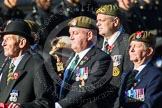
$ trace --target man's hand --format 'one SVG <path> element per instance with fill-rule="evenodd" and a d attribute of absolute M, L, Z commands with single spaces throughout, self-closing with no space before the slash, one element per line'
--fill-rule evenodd
<path fill-rule="evenodd" d="M 21 108 L 21 107 L 20 103 L 13 103 L 13 102 L 9 104 L 8 108 Z"/>

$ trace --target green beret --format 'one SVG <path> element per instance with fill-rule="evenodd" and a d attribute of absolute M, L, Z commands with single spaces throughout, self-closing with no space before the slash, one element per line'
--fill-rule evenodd
<path fill-rule="evenodd" d="M 103 14 L 108 15 L 115 16 L 119 17 L 120 13 L 120 11 L 117 5 L 109 4 L 107 5 L 105 5 L 101 6 L 98 10 L 97 8 L 96 14 Z"/>
<path fill-rule="evenodd" d="M 150 44 L 151 45 L 155 46 L 156 42 L 156 38 L 151 32 L 147 31 L 138 31 L 134 33 L 129 37 L 129 41 L 131 42 L 132 41 L 138 41 Z"/>
<path fill-rule="evenodd" d="M 77 27 L 82 28 L 93 29 L 97 29 L 95 22 L 96 21 L 86 16 L 80 16 L 78 17 L 77 17 L 71 20 L 68 24 L 70 27 Z"/>

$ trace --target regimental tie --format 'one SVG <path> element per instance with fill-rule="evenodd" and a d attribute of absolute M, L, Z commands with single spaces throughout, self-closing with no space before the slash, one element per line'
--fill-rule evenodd
<path fill-rule="evenodd" d="M 109 45 L 107 41 L 104 42 L 104 47 L 103 51 L 107 53 L 108 54 L 110 54 L 110 50 L 109 52 L 108 47 Z"/>
<path fill-rule="evenodd" d="M 137 76 L 138 70 L 133 70 L 130 74 L 126 83 L 126 89 L 124 90 L 128 90 L 132 88 L 130 87 L 132 87 L 134 83 L 135 78 L 136 74 Z"/>
<path fill-rule="evenodd" d="M 70 79 L 75 68 L 77 64 L 79 59 L 79 55 L 77 55 L 74 59 L 70 66 L 71 67 L 67 70 L 65 70 L 64 75 L 64 77 L 61 85 L 60 92 L 60 96 L 64 95 L 63 94 L 63 90 L 65 90 L 63 88 L 65 81 L 67 84 Z"/>
<path fill-rule="evenodd" d="M 9 68 L 7 79 L 7 83 L 8 85 L 9 81 L 13 79 L 13 72 L 15 65 L 12 63 Z"/>

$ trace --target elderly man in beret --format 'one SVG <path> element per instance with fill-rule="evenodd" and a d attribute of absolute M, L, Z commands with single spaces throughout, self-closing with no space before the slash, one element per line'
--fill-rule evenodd
<path fill-rule="evenodd" d="M 88 17 L 84 16 L 80 16 L 71 20 L 69 23 L 70 28 L 69 29 L 71 45 L 71 47 L 75 53 L 73 53 L 67 62 L 65 67 L 63 80 L 61 84 L 60 93 L 60 97 L 59 101 L 55 103 L 55 107 L 58 108 L 84 108 L 82 107 L 91 108 L 100 108 L 100 104 L 102 104 L 102 100 L 103 99 L 99 98 L 105 94 L 101 92 L 104 91 L 105 82 L 109 80 L 109 77 L 107 77 L 107 73 L 108 68 L 112 69 L 111 64 L 110 66 L 111 61 L 111 57 L 110 56 L 106 54 L 95 46 L 97 33 L 97 29 L 96 29 L 94 20 Z"/>
<path fill-rule="evenodd" d="M 121 108 L 162 108 L 162 101 L 161 103 L 162 97 L 162 72 L 160 71 L 150 62 L 153 55 L 155 51 L 155 47 L 156 41 L 155 36 L 150 33 L 151 32 L 145 31 L 139 31 L 135 33 L 133 33 L 130 37 L 130 48 L 129 50 L 130 60 L 133 62 L 134 66 L 128 70 L 122 76 L 122 82 L 119 93 L 120 97 L 120 104 Z"/>
<path fill-rule="evenodd" d="M 52 82 L 46 70 L 42 60 L 37 58 L 28 51 L 30 45 L 33 44 L 33 40 L 32 40 L 30 27 L 28 25 L 24 20 L 16 19 L 9 22 L 4 31 L 0 33 L 1 34 L 3 39 L 2 44 L 2 45 L 4 49 L 4 55 L 8 58 L 3 69 L 2 70 L 2 77 L 0 83 L 0 102 L 2 106 L 0 106 L 0 107 L 7 106 L 9 107 L 7 108 L 32 108 L 30 107 L 39 108 L 51 108 L 53 107 L 54 97 L 52 94 L 53 90 Z"/>
<path fill-rule="evenodd" d="M 123 31 L 122 23 L 121 14 L 119 9 L 116 5 L 110 4 L 107 5 L 104 5 L 99 8 L 96 12 L 97 18 L 97 24 L 100 36 L 99 37 L 97 41 L 97 46 L 101 49 L 106 53 L 112 57 L 113 65 L 112 78 L 110 82 L 115 88 L 116 86 L 116 90 L 114 90 L 113 97 L 117 97 L 119 88 L 120 87 L 121 75 L 121 74 L 133 63 L 129 61 L 129 57 L 128 53 L 129 43 L 128 44 L 129 35 Z M 114 107 L 116 108 L 116 105 L 118 105 L 118 102 L 116 101 L 117 102 Z M 109 101 L 113 99 L 108 99 L 107 101 Z M 106 105 L 108 102 L 105 102 Z M 106 101 L 106 98 L 105 100 Z"/>

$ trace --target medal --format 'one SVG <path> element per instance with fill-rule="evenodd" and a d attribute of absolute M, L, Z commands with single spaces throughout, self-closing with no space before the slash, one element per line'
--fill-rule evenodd
<path fill-rule="evenodd" d="M 114 67 L 113 68 L 113 74 L 111 75 L 115 76 L 118 76 L 120 73 L 120 71 L 118 67 L 116 66 Z"/>
<path fill-rule="evenodd" d="M 12 90 L 12 92 L 10 94 L 9 101 L 12 102 L 17 102 L 18 90 Z"/>
<path fill-rule="evenodd" d="M 81 85 L 79 85 L 80 88 L 85 86 L 85 82 L 83 77 L 80 77 L 81 83 Z"/>
<path fill-rule="evenodd" d="M 63 71 L 64 70 L 63 63 L 56 63 L 58 73 L 59 71 Z"/>
<path fill-rule="evenodd" d="M 113 66 L 117 66 L 121 64 L 121 60 L 122 56 L 120 55 L 114 55 L 113 57 L 112 55 L 113 62 Z"/>
<path fill-rule="evenodd" d="M 79 79 L 79 74 L 76 74 L 76 81 L 79 81 L 80 77 Z"/>

